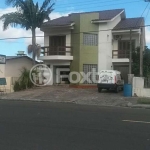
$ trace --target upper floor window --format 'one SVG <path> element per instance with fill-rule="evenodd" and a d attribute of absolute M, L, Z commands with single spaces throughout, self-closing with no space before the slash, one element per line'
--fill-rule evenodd
<path fill-rule="evenodd" d="M 98 35 L 97 34 L 83 33 L 83 44 L 86 45 L 93 46 L 97 46 L 98 44 Z"/>
<path fill-rule="evenodd" d="M 128 40 L 122 40 L 118 42 L 118 49 L 120 50 L 124 50 L 129 51 L 130 47 L 130 41 Z M 135 49 L 135 40 L 132 40 L 132 49 Z"/>

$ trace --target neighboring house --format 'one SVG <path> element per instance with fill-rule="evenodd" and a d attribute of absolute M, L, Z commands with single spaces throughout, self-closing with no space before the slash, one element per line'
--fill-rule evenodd
<path fill-rule="evenodd" d="M 31 58 L 27 56 L 6 56 L 5 72 L 5 77 L 19 77 L 21 75 L 21 71 L 23 67 L 27 68 L 29 71 L 33 66 L 33 62 Z"/>
<path fill-rule="evenodd" d="M 29 71 L 33 66 L 33 62 L 31 58 L 27 56 L 6 56 L 6 63 L 4 64 L 0 64 L 0 78 L 6 78 L 6 84 L 7 82 L 6 88 L 8 92 L 13 92 L 13 86 L 15 81 L 19 78 L 21 74 L 21 69 L 22 71 L 23 67 L 27 68 Z M 0 88 L 2 88 L 1 85 Z"/>
<path fill-rule="evenodd" d="M 76 71 L 77 72 L 85 72 L 83 73 L 91 72 L 95 73 L 96 71 L 100 71 L 104 69 L 113 69 L 121 71 L 126 82 L 127 80 L 127 75 L 129 71 L 129 59 L 130 37 L 130 29 L 132 29 L 132 42 L 133 48 L 140 46 L 140 36 L 142 33 L 144 38 L 142 41 L 145 46 L 145 31 L 141 30 L 141 26 L 144 26 L 144 18 L 126 18 L 125 9 L 117 9 L 115 10 L 109 10 L 92 12 L 82 13 L 73 13 L 68 16 L 62 17 L 46 22 L 42 25 L 41 29 L 44 33 L 45 38 L 44 39 L 43 55 L 39 56 L 39 60 L 41 60 L 51 68 L 53 74 L 52 76 L 52 80 L 50 83 L 50 85 L 57 83 L 63 83 L 68 79 L 62 79 L 63 82 L 61 82 L 61 76 L 66 75 L 70 72 Z M 61 71 L 60 75 L 58 74 L 58 70 Z M 88 82 L 84 82 L 84 84 L 88 84 Z"/>

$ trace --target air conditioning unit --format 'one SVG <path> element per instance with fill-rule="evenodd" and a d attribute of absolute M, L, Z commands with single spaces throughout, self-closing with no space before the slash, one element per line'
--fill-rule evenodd
<path fill-rule="evenodd" d="M 122 35 L 114 35 L 114 39 L 117 40 L 121 40 L 122 39 Z"/>

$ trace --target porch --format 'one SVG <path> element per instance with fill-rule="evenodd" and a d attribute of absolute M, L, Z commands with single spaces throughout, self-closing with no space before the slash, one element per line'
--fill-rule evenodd
<path fill-rule="evenodd" d="M 40 48 L 42 49 L 41 53 L 42 55 L 38 58 L 41 60 L 73 60 L 72 51 L 72 47 L 70 46 L 47 46 Z"/>
<path fill-rule="evenodd" d="M 141 34 L 139 29 L 136 29 L 131 31 L 131 36 L 130 34 L 130 30 L 113 30 L 112 33 L 113 37 L 112 42 L 112 62 L 115 63 L 129 63 L 130 49 L 130 35 L 131 37 L 131 45 L 132 49 L 134 49 L 139 46 L 140 46 L 140 34 Z"/>

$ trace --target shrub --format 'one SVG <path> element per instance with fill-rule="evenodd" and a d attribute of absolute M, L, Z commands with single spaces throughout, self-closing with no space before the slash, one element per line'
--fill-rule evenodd
<path fill-rule="evenodd" d="M 15 92 L 18 91 L 22 90 L 20 88 L 20 86 L 19 81 L 15 81 L 14 86 L 15 87 L 13 87 Z"/>
<path fill-rule="evenodd" d="M 15 92 L 18 91 L 26 89 L 31 88 L 34 86 L 30 79 L 29 74 L 30 76 L 30 70 L 28 70 L 25 68 L 24 67 L 21 71 L 21 75 L 18 80 L 18 81 L 15 82 L 14 86 L 14 90 Z"/>

